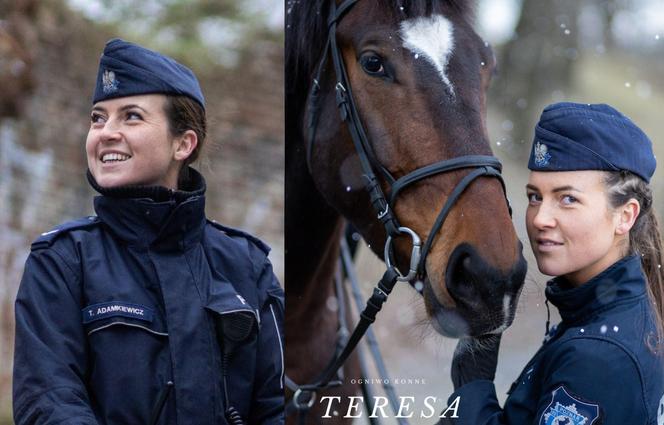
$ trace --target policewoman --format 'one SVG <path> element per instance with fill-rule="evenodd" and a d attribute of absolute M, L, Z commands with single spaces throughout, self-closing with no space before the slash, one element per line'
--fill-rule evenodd
<path fill-rule="evenodd" d="M 558 103 L 545 108 L 537 125 L 528 167 L 531 171 L 526 189 L 528 200 L 526 223 L 529 238 L 540 272 L 555 277 L 546 285 L 545 298 L 559 310 L 562 321 L 547 333 L 544 343 L 513 384 L 503 408 L 498 403 L 493 382 L 500 338 L 495 335 L 462 341 L 457 348 L 452 367 L 452 378 L 456 390 L 450 400 L 460 396 L 457 424 L 479 425 L 498 424 L 523 425 L 660 425 L 664 423 L 664 346 L 662 342 L 662 302 L 663 286 L 661 237 L 652 204 L 652 193 L 649 185 L 656 163 L 650 140 L 630 119 L 608 105 Z"/>
<path fill-rule="evenodd" d="M 196 425 L 279 423 L 283 422 L 283 370 L 281 330 L 284 297 L 267 258 L 269 248 L 255 237 L 205 219 L 205 179 L 189 165 L 197 157 L 206 137 L 205 104 L 197 78 L 188 68 L 161 54 L 115 38 L 107 43 L 101 58 L 86 144 L 89 183 L 100 195 L 93 200 L 96 216 L 70 222 L 43 234 L 32 245 L 16 301 L 16 335 L 13 392 L 15 424 L 167 424 Z"/>

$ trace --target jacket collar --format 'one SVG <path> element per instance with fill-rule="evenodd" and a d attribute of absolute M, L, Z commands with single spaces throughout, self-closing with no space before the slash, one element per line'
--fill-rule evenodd
<path fill-rule="evenodd" d="M 130 245 L 146 248 L 150 247 L 157 250 L 184 250 L 201 240 L 205 222 L 205 181 L 201 174 L 190 167 L 188 183 L 183 186 L 184 190 L 174 191 L 165 187 L 149 186 L 127 186 L 111 188 L 100 187 L 88 170 L 88 180 L 93 188 L 102 195 L 94 198 L 94 209 L 101 220 L 109 227 L 113 234 Z"/>
<path fill-rule="evenodd" d="M 546 298 L 558 308 L 563 321 L 570 324 L 584 319 L 629 299 L 641 296 L 646 292 L 646 281 L 641 266 L 640 257 L 633 255 L 621 259 L 581 286 L 569 289 L 569 285 L 563 277 L 557 277 L 548 282 L 545 292 Z"/>

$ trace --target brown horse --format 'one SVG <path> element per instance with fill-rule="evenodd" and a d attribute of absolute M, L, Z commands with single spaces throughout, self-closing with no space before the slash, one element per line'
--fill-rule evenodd
<path fill-rule="evenodd" d="M 471 5 L 462 0 L 359 0 L 337 17 L 334 32 L 357 113 L 368 141 L 369 159 L 383 191 L 389 196 L 395 180 L 437 162 L 472 155 L 491 156 L 485 122 L 486 108 L 485 95 L 496 63 L 490 47 L 476 35 L 470 24 Z M 327 54 L 329 0 L 288 1 L 287 8 L 286 49 L 286 297 L 286 374 L 299 385 L 311 382 L 333 356 L 339 319 L 325 304 L 334 294 L 333 280 L 339 252 L 339 242 L 345 220 L 350 221 L 380 258 L 387 238 L 386 228 L 377 218 L 365 187 L 366 173 L 348 127 L 340 118 L 337 108 L 339 97 L 338 71 Z M 433 225 L 457 185 L 475 169 L 469 167 L 433 174 L 402 189 L 390 213 L 404 226 L 432 242 L 419 271 L 426 309 L 436 330 L 445 336 L 460 337 L 500 332 L 511 324 L 527 268 L 513 227 L 500 180 L 491 176 L 477 177 L 454 202 L 439 231 Z M 342 412 L 346 409 L 347 396 L 357 392 L 348 379 L 358 376 L 356 362 L 350 361 L 345 368 L 346 385 L 317 395 L 342 395 Z M 407 270 L 411 254 L 410 238 L 397 238 L 394 244 L 394 259 L 400 270 Z M 308 101 L 314 75 L 320 76 L 315 126 L 309 125 L 313 107 Z M 308 422 L 316 424 L 324 411 L 322 403 L 315 403 Z"/>

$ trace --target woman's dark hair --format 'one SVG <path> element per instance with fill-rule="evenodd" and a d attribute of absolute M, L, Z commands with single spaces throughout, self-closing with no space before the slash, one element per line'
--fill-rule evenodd
<path fill-rule="evenodd" d="M 179 136 L 183 134 L 188 130 L 192 130 L 196 133 L 198 140 L 197 147 L 185 161 L 178 177 L 178 188 L 189 179 L 188 165 L 197 160 L 205 143 L 207 132 L 207 123 L 205 110 L 198 102 L 187 96 L 181 96 L 167 95 L 164 109 L 168 121 L 170 134 L 174 136 Z"/>
<path fill-rule="evenodd" d="M 659 352 L 663 346 L 662 341 L 664 325 L 664 279 L 662 241 L 657 217 L 652 205 L 653 201 L 651 188 L 643 179 L 628 171 L 607 172 L 604 181 L 607 188 L 609 204 L 613 209 L 623 205 L 631 199 L 637 200 L 640 205 L 640 212 L 633 227 L 629 233 L 629 254 L 640 255 L 641 263 L 648 283 L 647 290 L 650 299 L 654 305 L 654 309 L 657 316 L 657 323 L 658 331 L 657 342 L 653 347 Z"/>

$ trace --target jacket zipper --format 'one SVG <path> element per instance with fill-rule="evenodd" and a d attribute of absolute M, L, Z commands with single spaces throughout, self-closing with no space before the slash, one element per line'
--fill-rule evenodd
<path fill-rule="evenodd" d="M 173 386 L 174 385 L 172 381 L 168 381 L 165 386 L 160 392 L 156 403 L 153 408 L 150 421 L 149 423 L 152 425 L 156 425 L 163 410 L 167 399 Z"/>

